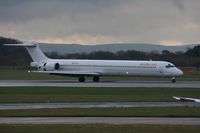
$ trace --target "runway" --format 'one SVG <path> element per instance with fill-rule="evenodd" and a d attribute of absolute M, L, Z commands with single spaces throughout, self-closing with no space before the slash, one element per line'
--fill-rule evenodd
<path fill-rule="evenodd" d="M 82 83 L 79 82 L 75 80 L 0 80 L 0 87 L 4 87 L 19 86 L 32 86 L 36 87 L 43 86 L 64 87 L 147 87 L 145 88 L 153 87 L 162 87 L 179 88 L 200 88 L 200 81 L 178 81 L 175 83 L 170 83 L 170 81 L 103 81 L 96 83 L 89 81 Z"/>
<path fill-rule="evenodd" d="M 161 125 L 165 124 L 174 125 L 200 125 L 200 118 L 172 118 L 154 117 L 0 117 L 0 124 L 157 124 Z"/>
<path fill-rule="evenodd" d="M 0 104 L 0 110 L 7 110 L 24 109 L 46 109 L 65 108 L 122 108 L 139 107 L 186 107 L 184 106 L 190 107 L 194 107 L 192 106 L 199 107 L 200 105 L 200 104 L 191 102 L 107 102 L 99 103 L 97 102 L 93 103 L 89 102 L 85 102 L 83 103 L 26 103 L 8 104 Z"/>

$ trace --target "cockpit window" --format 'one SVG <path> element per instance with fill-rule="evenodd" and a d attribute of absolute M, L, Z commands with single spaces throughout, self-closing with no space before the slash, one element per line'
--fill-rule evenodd
<path fill-rule="evenodd" d="M 169 68 L 176 67 L 174 65 L 170 64 L 169 64 L 164 67 Z"/>

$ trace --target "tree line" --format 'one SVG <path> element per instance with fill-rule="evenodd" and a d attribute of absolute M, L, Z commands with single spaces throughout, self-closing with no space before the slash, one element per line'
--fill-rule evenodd
<path fill-rule="evenodd" d="M 28 67 L 31 60 L 31 59 L 28 54 L 28 53 L 25 49 L 24 47 L 6 47 L 1 44 L 12 44 L 21 43 L 20 41 L 10 38 L 8 38 L 0 37 L 0 67 L 8 67 L 17 68 L 19 67 L 26 68 Z"/>
<path fill-rule="evenodd" d="M 159 60 L 168 61 L 173 63 L 177 66 L 181 67 L 186 66 L 200 67 L 200 45 L 194 47 L 189 49 L 185 52 L 180 52 L 182 51 L 176 52 L 174 53 L 167 50 L 164 50 L 160 53 L 155 51 L 151 52 L 147 52 L 132 50 L 123 51 L 119 51 L 115 53 L 107 51 L 96 51 L 88 53 L 77 53 L 67 54 L 61 55 L 56 52 L 45 53 L 48 57 L 56 59 L 60 58 L 63 59 L 91 59 L 118 60 Z M 19 41 L 14 39 L 8 38 L 0 37 L 0 67 L 10 67 L 17 68 L 19 67 L 24 68 L 28 68 L 31 61 L 31 59 L 24 47 L 11 47 L 13 48 L 6 47 L 1 44 L 3 44 L 22 43 Z"/>

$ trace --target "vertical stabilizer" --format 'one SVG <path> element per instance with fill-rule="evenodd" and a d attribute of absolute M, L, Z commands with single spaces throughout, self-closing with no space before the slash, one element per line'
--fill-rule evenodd
<path fill-rule="evenodd" d="M 47 61 L 48 59 L 44 54 L 39 47 L 38 43 L 34 42 L 29 43 L 31 42 L 25 42 L 22 44 L 5 44 L 3 45 L 10 46 L 22 46 L 26 48 L 29 54 L 34 62 L 38 62 L 38 63 Z"/>
<path fill-rule="evenodd" d="M 30 55 L 34 62 L 44 62 L 49 59 L 44 55 L 44 54 L 39 47 L 39 46 L 40 45 L 36 44 L 32 47 L 26 47 L 28 46 L 25 47 Z"/>

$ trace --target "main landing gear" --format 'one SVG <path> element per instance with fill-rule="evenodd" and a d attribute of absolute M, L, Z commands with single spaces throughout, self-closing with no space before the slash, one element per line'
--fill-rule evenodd
<path fill-rule="evenodd" d="M 99 76 L 94 76 L 93 78 L 93 82 L 99 82 L 100 79 Z M 78 78 L 79 82 L 85 82 L 85 77 L 83 76 L 81 76 Z"/>
<path fill-rule="evenodd" d="M 80 76 L 78 80 L 80 81 L 78 82 L 85 82 L 85 77 L 81 76 Z"/>
<path fill-rule="evenodd" d="M 175 83 L 176 82 L 176 78 L 174 77 L 171 78 L 171 83 Z"/>
<path fill-rule="evenodd" d="M 93 82 L 99 82 L 100 79 L 99 76 L 94 76 L 93 78 Z"/>

